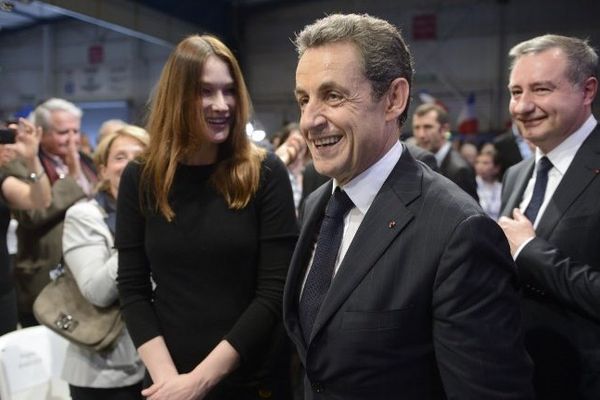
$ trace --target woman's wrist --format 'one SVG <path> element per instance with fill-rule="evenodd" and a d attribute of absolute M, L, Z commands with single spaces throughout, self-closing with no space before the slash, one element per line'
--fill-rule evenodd
<path fill-rule="evenodd" d="M 34 184 L 40 182 L 42 178 L 46 175 L 45 171 L 43 169 L 39 172 L 30 172 L 29 175 L 26 176 L 26 178 L 30 183 Z"/>
<path fill-rule="evenodd" d="M 40 181 L 42 177 L 46 174 L 44 169 L 36 155 L 34 159 L 26 163 L 28 172 L 25 178 L 31 183 L 36 183 Z"/>
<path fill-rule="evenodd" d="M 224 377 L 228 375 L 238 367 L 240 358 L 238 353 L 229 342 L 223 339 L 213 350 L 191 373 L 195 381 L 199 388 L 206 388 L 210 389 L 219 383 Z"/>

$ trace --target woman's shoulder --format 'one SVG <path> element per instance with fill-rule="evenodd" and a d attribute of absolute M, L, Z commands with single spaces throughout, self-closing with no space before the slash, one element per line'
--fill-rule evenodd
<path fill-rule="evenodd" d="M 129 162 L 123 171 L 120 179 L 119 194 L 123 192 L 128 194 L 128 196 L 133 195 L 131 194 L 137 195 L 138 189 L 140 187 L 142 179 L 142 173 L 144 165 L 143 163 L 137 160 L 134 160 Z"/>
<path fill-rule="evenodd" d="M 290 182 L 287 168 L 277 155 L 271 152 L 267 152 L 261 163 L 261 167 L 259 188 L 257 193 L 259 198 L 270 197 L 273 193 L 291 192 Z"/>
<path fill-rule="evenodd" d="M 133 160 L 128 163 L 123 172 L 123 176 L 129 176 L 134 178 L 135 179 L 139 179 L 140 176 L 143 168 L 143 162 L 139 160 Z"/>
<path fill-rule="evenodd" d="M 99 204 L 95 199 L 82 199 L 67 209 L 66 218 L 80 219 L 83 218 L 94 218 L 103 219 L 103 213 Z"/>
<path fill-rule="evenodd" d="M 284 164 L 278 156 L 274 153 L 269 151 L 264 156 L 262 160 L 262 167 L 263 171 L 268 171 L 266 172 L 275 171 L 286 172 L 287 175 L 287 169 Z"/>

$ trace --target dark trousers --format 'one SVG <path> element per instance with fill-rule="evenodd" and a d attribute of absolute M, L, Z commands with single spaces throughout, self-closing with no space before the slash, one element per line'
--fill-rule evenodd
<path fill-rule="evenodd" d="M 0 295 L 0 335 L 16 330 L 17 326 L 17 306 L 16 293 L 14 289 L 10 289 L 7 293 Z"/>
<path fill-rule="evenodd" d="M 72 400 L 139 400 L 143 399 L 141 394 L 142 386 L 142 382 L 130 386 L 115 388 L 98 388 L 80 387 L 72 385 L 69 385 L 70 392 Z"/>
<path fill-rule="evenodd" d="M 22 328 L 30 327 L 39 325 L 39 323 L 32 312 L 23 312 L 19 311 L 18 316 L 19 322 Z"/>

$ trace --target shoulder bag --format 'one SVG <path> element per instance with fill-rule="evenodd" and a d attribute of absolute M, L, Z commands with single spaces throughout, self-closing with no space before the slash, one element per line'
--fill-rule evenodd
<path fill-rule="evenodd" d="M 52 280 L 48 283 L 35 300 L 33 307 L 34 315 L 39 322 L 75 344 L 100 352 L 111 351 L 124 326 L 119 308 L 118 301 L 113 305 L 108 307 L 99 307 L 94 305 L 83 296 L 72 274 L 66 266 L 60 265 L 51 272 Z"/>

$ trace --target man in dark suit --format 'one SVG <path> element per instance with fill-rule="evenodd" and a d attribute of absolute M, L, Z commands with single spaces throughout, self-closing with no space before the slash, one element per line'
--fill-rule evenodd
<path fill-rule="evenodd" d="M 510 111 L 524 137 L 537 146 L 535 159 L 523 161 L 508 170 L 504 179 L 502 216 L 499 222 L 508 239 L 524 289 L 523 311 L 526 347 L 535 363 L 534 384 L 538 399 L 600 399 L 600 247 L 598 237 L 600 230 L 600 129 L 590 109 L 597 90 L 598 55 L 587 43 L 576 38 L 553 35 L 544 35 L 519 44 L 509 52 L 513 60 L 509 85 L 511 94 Z"/>
<path fill-rule="evenodd" d="M 495 137 L 493 141 L 494 148 L 496 149 L 501 169 L 500 172 L 501 178 L 508 168 L 524 159 L 528 158 L 532 155 L 532 151 L 529 146 L 521 136 L 515 123 L 514 122 L 509 130 Z"/>
<path fill-rule="evenodd" d="M 306 399 L 393 399 L 421 400 L 453 398 L 468 399 L 531 399 L 531 369 L 522 342 L 516 276 L 506 240 L 498 226 L 484 214 L 475 201 L 451 182 L 415 160 L 398 139 L 401 126 L 406 119 L 413 70 L 411 56 L 398 30 L 386 21 L 368 16 L 335 14 L 309 25 L 298 35 L 296 44 L 300 57 L 296 72 L 296 97 L 301 110 L 300 128 L 310 148 L 317 172 L 334 178 L 307 198 L 301 233 L 292 259 L 284 293 L 284 321 L 306 371 L 305 390 Z"/>
<path fill-rule="evenodd" d="M 448 114 L 443 108 L 436 104 L 432 103 L 424 103 L 416 108 L 412 120 L 413 136 L 415 137 L 417 145 L 433 153 L 440 167 L 440 173 L 450 179 L 474 198 L 478 201 L 477 190 L 477 185 L 473 168 L 457 151 L 453 149 L 447 137 L 450 128 Z"/>

